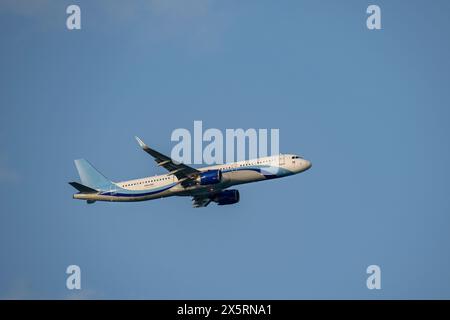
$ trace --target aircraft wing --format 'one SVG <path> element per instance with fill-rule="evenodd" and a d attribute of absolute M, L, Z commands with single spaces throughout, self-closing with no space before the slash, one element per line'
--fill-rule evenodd
<path fill-rule="evenodd" d="M 192 204 L 194 208 L 205 207 L 209 205 L 209 203 L 213 200 L 208 196 L 194 196 L 192 199 Z"/>
<path fill-rule="evenodd" d="M 185 186 L 190 184 L 196 178 L 200 171 L 194 168 L 181 163 L 176 162 L 169 157 L 147 146 L 142 140 L 137 137 L 135 137 L 140 146 L 143 150 L 149 154 L 154 158 L 158 165 L 163 167 L 169 171 L 169 174 L 175 175 L 181 184 Z"/>

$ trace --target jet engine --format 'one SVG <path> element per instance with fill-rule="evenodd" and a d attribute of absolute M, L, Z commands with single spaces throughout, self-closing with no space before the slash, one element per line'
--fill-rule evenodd
<path fill-rule="evenodd" d="M 197 180 L 200 184 L 201 185 L 207 185 L 216 184 L 222 181 L 222 172 L 219 170 L 209 170 L 207 171 L 201 172 Z"/>
<path fill-rule="evenodd" d="M 225 190 L 215 195 L 216 196 L 212 199 L 219 205 L 226 205 L 238 203 L 240 199 L 239 191 L 237 190 L 231 189 L 233 190 Z"/>

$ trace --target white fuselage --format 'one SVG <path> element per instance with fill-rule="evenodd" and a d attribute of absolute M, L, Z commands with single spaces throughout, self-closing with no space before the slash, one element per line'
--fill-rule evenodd
<path fill-rule="evenodd" d="M 307 160 L 295 155 L 290 154 L 266 157 L 227 164 L 210 166 L 198 169 L 199 171 L 218 170 L 222 171 L 222 181 L 216 184 L 206 185 L 196 184 L 186 187 L 180 183 L 175 175 L 171 174 L 167 174 L 119 182 L 114 183 L 115 187 L 111 187 L 111 190 L 103 190 L 96 194 L 75 194 L 73 198 L 94 201 L 118 201 L 123 202 L 148 200 L 172 196 L 200 196 L 204 194 L 211 194 L 215 192 L 219 192 L 231 186 L 287 176 L 303 172 L 311 167 L 311 163 Z"/>

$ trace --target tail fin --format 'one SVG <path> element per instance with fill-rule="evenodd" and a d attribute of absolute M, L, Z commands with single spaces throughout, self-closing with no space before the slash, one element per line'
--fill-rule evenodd
<path fill-rule="evenodd" d="M 98 190 L 108 190 L 112 188 L 115 188 L 115 184 L 109 180 L 91 165 L 87 160 L 83 159 L 79 159 L 74 161 L 80 177 L 82 184 L 90 188 Z"/>

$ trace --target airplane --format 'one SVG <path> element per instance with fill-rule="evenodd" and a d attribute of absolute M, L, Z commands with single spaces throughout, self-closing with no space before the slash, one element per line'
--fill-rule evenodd
<path fill-rule="evenodd" d="M 182 163 L 177 162 L 146 145 L 141 139 L 135 137 L 140 147 L 146 152 L 153 157 L 158 165 L 168 170 L 168 174 L 120 182 L 112 182 L 97 170 L 85 159 L 74 160 L 81 182 L 68 182 L 79 192 L 73 195 L 74 199 L 86 200 L 88 204 L 98 201 L 125 202 L 143 201 L 175 196 L 192 196 L 192 204 L 195 208 L 208 206 L 212 202 L 222 205 L 234 204 L 240 202 L 240 195 L 237 189 L 227 189 L 232 186 L 284 177 L 300 173 L 311 168 L 311 162 L 298 155 L 290 154 L 283 154 L 220 165 L 215 165 L 197 169 Z"/>

